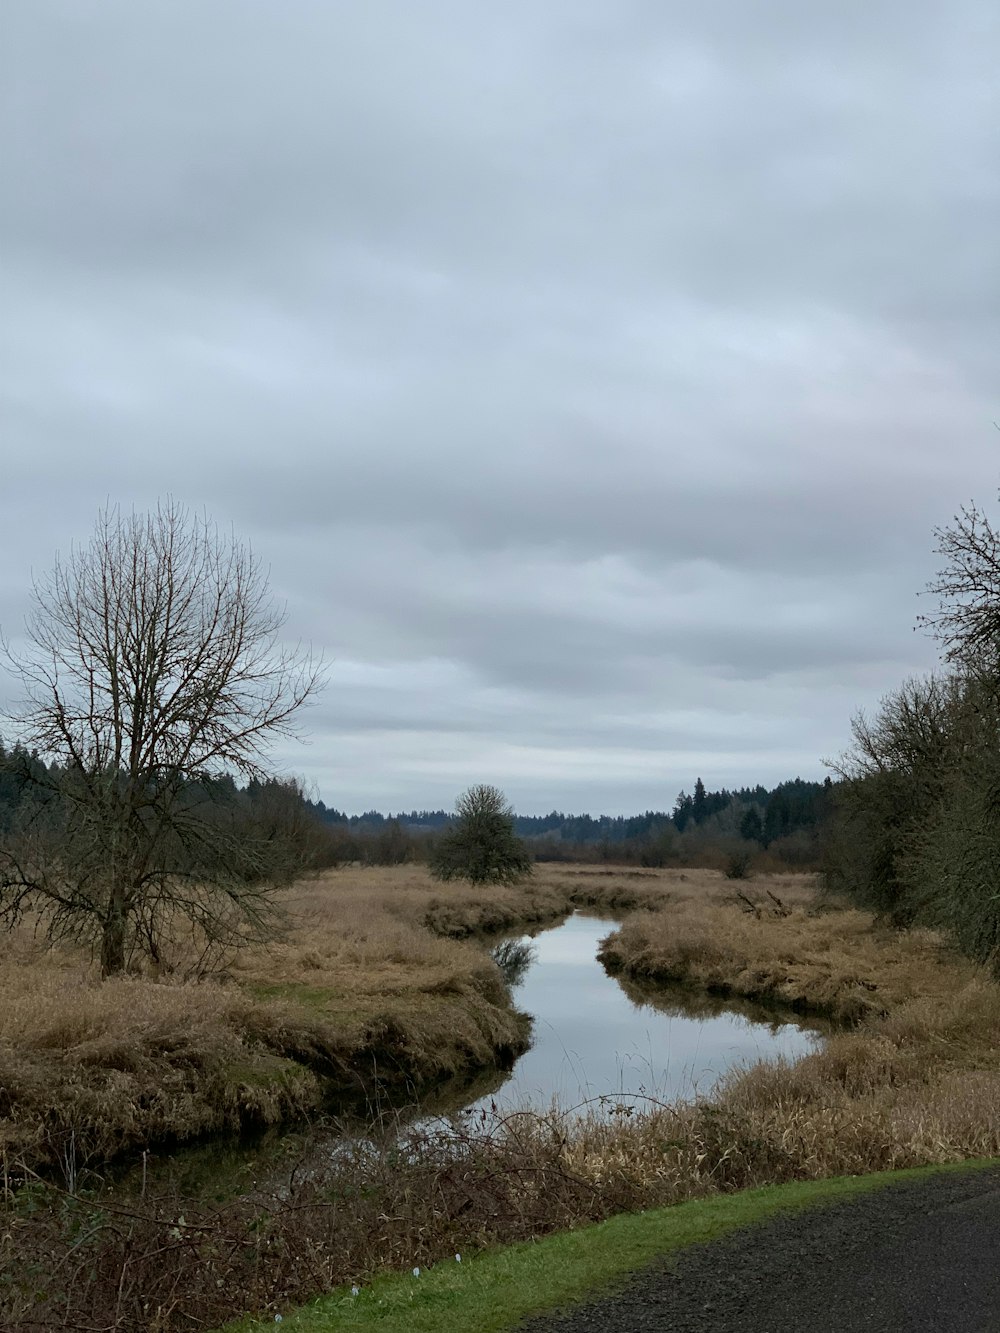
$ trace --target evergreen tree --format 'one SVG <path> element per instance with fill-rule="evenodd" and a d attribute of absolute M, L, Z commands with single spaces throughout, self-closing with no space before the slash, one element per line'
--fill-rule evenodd
<path fill-rule="evenodd" d="M 789 800 L 787 795 L 783 789 L 779 787 L 772 794 L 767 804 L 764 819 L 764 825 L 765 845 L 788 834 L 791 828 L 791 813 Z"/>
<path fill-rule="evenodd" d="M 759 809 L 755 806 L 750 806 L 744 813 L 740 825 L 740 834 L 744 839 L 762 844 L 764 840 L 764 831 Z"/>
<path fill-rule="evenodd" d="M 673 820 L 678 832 L 683 833 L 692 817 L 693 803 L 691 796 L 682 790 L 676 800 L 673 815 Z"/>
<path fill-rule="evenodd" d="M 696 824 L 700 825 L 708 815 L 706 792 L 702 779 L 698 777 L 695 784 L 692 806 L 692 816 Z"/>

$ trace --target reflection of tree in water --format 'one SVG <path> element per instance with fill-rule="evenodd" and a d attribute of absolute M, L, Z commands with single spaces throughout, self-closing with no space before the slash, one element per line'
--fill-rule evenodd
<path fill-rule="evenodd" d="M 508 985 L 513 987 L 519 984 L 524 978 L 528 969 L 535 960 L 536 954 L 534 947 L 529 941 L 521 939 L 508 939 L 496 944 L 490 951 L 492 957 L 500 969 Z"/>
<path fill-rule="evenodd" d="M 726 1014 L 737 1014 L 754 1023 L 768 1027 L 773 1034 L 789 1024 L 825 1035 L 833 1031 L 833 1026 L 829 1021 L 815 1015 L 806 1018 L 783 1006 L 769 1006 L 736 996 L 724 996 L 677 984 L 643 982 L 606 968 L 632 1003 L 639 1007 L 648 1007 L 672 1017 L 707 1019 Z"/>

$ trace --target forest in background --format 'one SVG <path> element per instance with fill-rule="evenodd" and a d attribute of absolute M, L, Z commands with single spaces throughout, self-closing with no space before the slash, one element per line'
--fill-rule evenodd
<path fill-rule="evenodd" d="M 569 814 L 555 810 L 543 816 L 516 815 L 515 829 L 538 861 L 593 861 L 644 866 L 703 865 L 726 868 L 734 857 L 745 856 L 756 869 L 815 868 L 820 864 L 825 831 L 831 812 L 836 783 L 792 779 L 769 789 L 763 786 L 708 791 L 699 777 L 690 794 L 682 790 L 670 811 L 649 810 L 632 816 Z M 278 778 L 241 785 L 226 777 L 192 787 L 192 800 L 211 801 L 222 817 L 240 821 L 269 837 L 297 844 L 302 868 L 324 868 L 343 863 L 394 864 L 427 859 L 437 840 L 454 819 L 454 813 L 443 809 L 349 815 L 308 797 L 298 781 Z M 0 738 L 0 836 L 7 836 L 40 816 L 38 793 L 47 790 L 45 763 L 18 745 L 6 747 Z"/>
<path fill-rule="evenodd" d="M 810 868 L 819 866 L 825 829 L 831 813 L 834 787 L 833 781 L 815 782 L 794 778 L 769 790 L 763 786 L 709 792 L 698 777 L 691 793 L 680 792 L 671 811 L 648 811 L 631 816 L 569 814 L 554 810 L 545 816 L 515 816 L 515 832 L 528 843 L 537 861 L 598 861 L 654 867 L 695 864 L 723 867 L 735 856 L 748 853 L 760 866 Z M 443 810 L 414 810 L 387 815 L 375 810 L 351 816 L 318 802 L 309 802 L 310 811 L 343 843 L 345 859 L 360 860 L 373 851 L 388 861 L 414 855 L 452 822 L 453 813 Z"/>

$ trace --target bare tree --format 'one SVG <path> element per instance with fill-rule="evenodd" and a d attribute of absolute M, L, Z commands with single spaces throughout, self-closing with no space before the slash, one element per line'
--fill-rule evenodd
<path fill-rule="evenodd" d="M 135 948 L 156 958 L 165 932 L 180 915 L 199 926 L 207 940 L 250 940 L 265 935 L 273 914 L 273 887 L 295 871 L 294 838 L 282 836 L 274 819 L 261 826 L 238 799 L 234 778 L 265 780 L 268 745 L 276 737 L 294 734 L 293 717 L 320 686 L 318 668 L 307 654 L 282 646 L 279 635 L 286 613 L 271 597 L 266 573 L 248 547 L 172 501 L 147 514 L 103 511 L 91 540 L 34 585 L 24 651 L 6 651 L 26 695 L 13 718 L 22 742 L 47 762 L 44 774 L 36 768 L 32 817 L 0 862 L 0 919 L 13 926 L 26 911 L 38 912 L 51 938 L 87 939 L 99 948 L 103 975 L 120 972 Z"/>
<path fill-rule="evenodd" d="M 430 859 L 431 874 L 439 880 L 466 879 L 473 884 L 514 884 L 532 874 L 533 864 L 530 851 L 514 832 L 514 813 L 503 792 L 494 786 L 481 784 L 469 788 L 456 802 L 457 818 L 442 836 Z"/>
<path fill-rule="evenodd" d="M 995 672 L 1000 668 L 1000 535 L 992 527 L 986 515 L 973 503 L 960 510 L 949 526 L 935 530 L 936 552 L 946 563 L 925 590 L 938 598 L 937 610 L 918 617 L 918 624 L 929 630 L 945 649 L 946 659 L 968 670 Z"/>

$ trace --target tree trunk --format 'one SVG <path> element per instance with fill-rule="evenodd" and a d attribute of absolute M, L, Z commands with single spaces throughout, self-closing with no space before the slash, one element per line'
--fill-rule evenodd
<path fill-rule="evenodd" d="M 126 920 L 124 887 L 116 884 L 112 886 L 107 915 L 103 923 L 101 946 L 101 962 L 102 978 L 123 973 L 125 966 L 125 928 Z"/>

